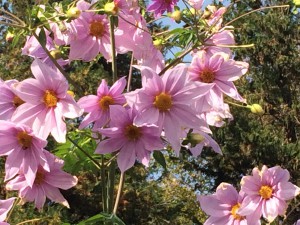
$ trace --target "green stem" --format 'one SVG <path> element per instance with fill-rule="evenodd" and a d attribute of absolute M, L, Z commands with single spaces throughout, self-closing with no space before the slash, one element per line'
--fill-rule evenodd
<path fill-rule="evenodd" d="M 110 23 L 110 37 L 112 58 L 112 69 L 113 83 L 116 82 L 117 78 L 117 72 L 116 55 L 115 39 L 114 32 L 114 17 L 112 16 L 109 17 Z"/>
<path fill-rule="evenodd" d="M 247 106 L 242 105 L 232 102 L 226 100 L 225 103 L 227 103 L 231 105 L 232 105 L 243 108 L 249 108 L 247 104 Z"/>
<path fill-rule="evenodd" d="M 115 161 L 112 161 L 110 165 L 109 164 L 108 173 L 107 190 L 107 209 L 110 214 L 113 210 L 114 193 L 115 175 L 115 171 L 116 165 Z"/>
<path fill-rule="evenodd" d="M 166 71 L 176 64 L 189 53 L 197 46 L 193 46 L 193 47 L 189 49 L 184 52 L 170 63 L 163 69 L 162 70 L 159 74 L 159 76 L 163 75 Z"/>
<path fill-rule="evenodd" d="M 33 223 L 39 221 L 46 219 L 48 220 L 52 218 L 48 217 L 45 217 L 43 218 L 38 218 L 24 221 L 16 224 L 16 225 L 29 224 L 27 223 L 35 224 L 37 223 Z"/>
<path fill-rule="evenodd" d="M 108 213 L 107 206 L 106 189 L 106 185 L 105 187 L 106 182 L 105 169 L 104 161 L 104 157 L 105 156 L 101 155 L 101 181 L 102 197 L 102 203 L 103 211 L 106 213 Z"/>
<path fill-rule="evenodd" d="M 70 140 L 71 143 L 73 144 L 81 151 L 93 162 L 95 166 L 99 169 L 101 168 L 101 165 L 91 156 L 90 156 L 88 152 L 87 152 L 74 141 L 68 136 L 67 135 L 67 139 Z"/>
<path fill-rule="evenodd" d="M 134 58 L 133 53 L 132 51 L 130 66 L 128 78 L 127 83 L 127 92 L 131 91 L 130 90 L 131 83 L 132 77 L 133 64 Z"/>
<path fill-rule="evenodd" d="M 32 34 L 38 41 L 43 49 L 46 53 L 47 55 L 54 64 L 59 71 L 63 74 L 70 84 L 72 84 L 76 90 L 79 94 L 80 95 L 84 94 L 83 93 L 83 91 L 80 85 L 79 87 L 70 77 L 58 63 L 50 53 L 50 51 L 42 44 L 34 30 L 32 30 Z"/>
<path fill-rule="evenodd" d="M 235 21 L 236 21 L 241 18 L 248 15 L 253 13 L 255 12 L 262 11 L 266 9 L 279 8 L 288 8 L 291 6 L 289 5 L 281 5 L 279 6 L 268 6 L 257 9 L 251 11 L 241 15 L 242 16 L 239 16 L 225 24 L 224 27 L 228 26 L 229 25 Z"/>
<path fill-rule="evenodd" d="M 1 24 L 8 26 L 20 28 L 24 28 L 22 29 L 27 28 L 25 26 L 17 24 L 4 22 L 2 21 L 0 21 L 0 25 Z"/>
<path fill-rule="evenodd" d="M 22 26 L 22 27 L 26 27 L 26 23 L 13 14 L 8 11 L 4 10 L 0 8 L 0 12 L 2 12 L 10 16 L 19 22 Z"/>
<path fill-rule="evenodd" d="M 14 203 L 7 216 L 5 220 L 6 221 L 8 221 L 14 209 L 17 204 L 17 202 L 18 202 L 20 198 L 18 197 L 14 202 Z"/>
<path fill-rule="evenodd" d="M 126 173 L 122 172 L 120 178 L 118 189 L 117 195 L 116 198 L 114 207 L 113 211 L 113 215 L 114 214 L 116 215 L 120 199 L 120 198 L 122 191 L 124 183 L 125 174 Z"/>

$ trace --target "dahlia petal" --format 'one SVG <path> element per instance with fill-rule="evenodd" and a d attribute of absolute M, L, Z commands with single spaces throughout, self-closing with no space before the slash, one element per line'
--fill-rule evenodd
<path fill-rule="evenodd" d="M 215 73 L 218 80 L 225 81 L 233 81 L 237 80 L 247 72 L 249 65 L 248 63 L 244 62 L 237 62 L 233 60 L 228 60 L 223 63 L 221 68 Z"/>
<path fill-rule="evenodd" d="M 125 171 L 133 166 L 135 162 L 136 156 L 135 151 L 136 153 L 136 147 L 134 143 L 132 142 L 127 142 L 122 148 L 119 153 L 117 159 L 118 166 L 123 174 Z"/>
<path fill-rule="evenodd" d="M 76 185 L 78 180 L 76 177 L 69 174 L 61 170 L 50 170 L 50 173 L 46 173 L 44 178 L 46 183 L 49 185 L 65 190 L 66 190 Z"/>
<path fill-rule="evenodd" d="M 111 153 L 120 150 L 124 144 L 124 138 L 113 138 L 111 139 L 106 139 L 100 142 L 97 147 L 95 151 L 95 153 L 102 154 Z"/>
<path fill-rule="evenodd" d="M 198 196 L 198 199 L 200 203 L 201 207 L 201 208 L 205 213 L 214 217 L 218 217 L 221 218 L 226 216 L 230 214 L 231 206 L 222 202 L 222 201 L 218 199 L 216 195 L 211 195 L 209 196 Z"/>
<path fill-rule="evenodd" d="M 110 88 L 109 93 L 110 94 L 113 96 L 122 94 L 122 92 L 123 92 L 126 85 L 126 77 L 123 77 L 119 79 L 113 84 L 114 85 Z"/>
<path fill-rule="evenodd" d="M 278 191 L 276 192 L 276 196 L 279 198 L 283 200 L 288 200 L 292 199 L 299 194 L 300 194 L 300 188 L 293 184 L 289 182 L 279 182 L 278 185 Z"/>
<path fill-rule="evenodd" d="M 246 196 L 243 200 L 239 209 L 237 213 L 241 215 L 249 215 L 253 213 L 258 207 L 262 205 L 261 202 L 261 197 L 259 196 L 250 197 L 252 196 Z"/>
<path fill-rule="evenodd" d="M 67 118 L 76 118 L 82 115 L 83 111 L 77 104 L 74 99 L 70 96 L 66 96 L 65 98 L 60 100 L 60 101 L 57 105 L 62 113 L 63 116 Z"/>
<path fill-rule="evenodd" d="M 221 183 L 217 188 L 216 194 L 218 199 L 222 199 L 222 202 L 229 205 L 233 206 L 233 205 L 237 204 L 239 195 L 235 188 L 230 184 L 226 183 Z"/>
<path fill-rule="evenodd" d="M 98 110 L 100 110 L 99 103 L 99 97 L 95 95 L 88 95 L 83 97 L 78 100 L 78 105 L 82 108 L 83 108 L 85 112 L 92 112 Z"/>
<path fill-rule="evenodd" d="M 12 178 L 18 173 L 20 169 L 20 165 L 22 164 L 24 157 L 24 150 L 20 149 L 14 149 L 7 158 L 5 164 L 5 170 L 6 172 L 5 177 L 5 181 L 6 181 Z"/>
<path fill-rule="evenodd" d="M 239 94 L 236 88 L 232 82 L 228 81 L 220 81 L 216 80 L 215 82 L 217 87 L 224 93 L 234 99 L 242 102 L 246 102 L 245 101 Z"/>
<path fill-rule="evenodd" d="M 45 184 L 44 186 L 43 184 L 43 188 L 47 197 L 51 200 L 55 202 L 60 203 L 68 208 L 69 208 L 69 205 L 67 201 L 60 192 L 58 188 L 55 188 L 49 185 Z"/>

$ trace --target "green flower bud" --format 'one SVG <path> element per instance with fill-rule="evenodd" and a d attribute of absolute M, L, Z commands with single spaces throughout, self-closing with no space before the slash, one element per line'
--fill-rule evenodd
<path fill-rule="evenodd" d="M 204 141 L 206 139 L 200 134 L 196 133 L 192 133 L 188 135 L 188 141 L 191 143 L 192 147 L 193 147 L 200 143 Z"/>
<path fill-rule="evenodd" d="M 14 35 L 14 34 L 9 31 L 8 32 L 6 35 L 6 36 L 5 40 L 10 43 L 13 41 Z"/>
<path fill-rule="evenodd" d="M 104 5 L 104 10 L 105 12 L 110 14 L 115 15 L 118 13 L 118 8 L 114 2 L 109 2 Z"/>
<path fill-rule="evenodd" d="M 60 50 L 53 50 L 51 51 L 50 52 L 51 56 L 55 59 L 56 59 L 56 60 L 61 58 L 61 54 Z"/>
<path fill-rule="evenodd" d="M 161 39 L 157 39 L 153 41 L 153 45 L 158 49 L 161 50 L 162 48 L 163 40 Z"/>
<path fill-rule="evenodd" d="M 251 112 L 255 114 L 262 115 L 264 114 L 264 111 L 262 107 L 260 106 L 262 105 L 257 104 L 254 104 L 246 106 L 251 110 Z"/>
<path fill-rule="evenodd" d="M 67 11 L 66 16 L 71 19 L 76 19 L 80 16 L 81 12 L 77 7 L 72 7 Z"/>
<path fill-rule="evenodd" d="M 179 10 L 175 10 L 171 15 L 170 17 L 176 21 L 176 22 L 180 22 L 181 18 L 181 12 Z"/>

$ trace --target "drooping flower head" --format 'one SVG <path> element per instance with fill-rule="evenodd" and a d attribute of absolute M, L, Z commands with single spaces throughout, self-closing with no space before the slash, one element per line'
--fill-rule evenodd
<path fill-rule="evenodd" d="M 127 95 L 129 104 L 136 102 L 137 110 L 140 112 L 134 122 L 138 124 L 149 123 L 153 123 L 158 125 L 160 129 L 164 129 L 166 138 L 171 144 L 177 154 L 178 154 L 181 146 L 181 141 L 180 139 L 184 137 L 183 135 L 182 128 L 191 128 L 204 126 L 204 123 L 197 117 L 195 112 L 191 106 L 192 100 L 195 96 L 195 94 L 199 96 L 206 94 L 210 87 L 211 86 L 202 86 L 202 88 L 197 88 L 197 93 L 192 91 L 192 86 L 188 83 L 186 78 L 187 68 L 183 63 L 169 70 L 161 77 L 156 74 L 151 68 L 145 67 L 141 67 L 143 88 L 136 91 L 134 95 Z"/>
<path fill-rule="evenodd" d="M 3 81 L 0 80 L 0 120 L 11 120 L 11 118 L 17 107 L 24 103 L 24 101 L 18 97 L 14 91 L 14 87 L 13 86 L 19 82 L 17 80 L 13 80 Z"/>
<path fill-rule="evenodd" d="M 34 134 L 31 128 L 25 125 L 19 124 L 15 124 L 11 122 L 0 120 L 0 156 L 7 156 L 5 167 L 6 172 L 5 177 L 5 181 L 13 178 L 20 170 L 22 168 L 26 181 L 29 186 L 32 186 L 35 178 L 38 167 L 41 167 L 48 171 L 49 171 L 49 167 L 42 149 L 47 145 L 47 141 L 41 139 Z"/>
<path fill-rule="evenodd" d="M 141 125 L 136 125 L 134 122 L 134 118 L 136 117 L 137 111 L 133 108 L 127 110 L 121 106 L 117 105 L 111 105 L 110 108 L 110 116 L 111 120 L 110 124 L 110 128 L 99 129 L 99 132 L 108 138 L 104 140 L 99 143 L 95 152 L 101 154 L 119 151 L 117 160 L 119 168 L 123 172 L 133 166 L 135 162 L 136 158 L 146 166 L 149 166 L 150 154 L 153 150 L 159 150 L 164 147 L 162 142 L 160 138 L 160 132 L 157 126 L 150 124 L 145 123 Z"/>
<path fill-rule="evenodd" d="M 100 128 L 105 125 L 109 121 L 110 105 L 123 105 L 126 103 L 126 99 L 122 94 L 126 85 L 126 81 L 125 76 L 114 83 L 111 88 L 108 87 L 107 82 L 103 79 L 97 91 L 97 95 L 90 95 L 82 97 L 78 102 L 79 106 L 84 109 L 84 111 L 88 113 L 81 123 L 79 127 L 81 129 L 93 122 L 95 122 L 93 129 Z"/>
<path fill-rule="evenodd" d="M 153 0 L 152 4 L 150 4 L 147 8 L 148 11 L 150 12 L 154 12 L 154 16 L 157 17 L 161 17 L 162 14 L 167 11 L 168 12 L 172 12 L 174 8 L 175 5 L 177 4 L 178 0 Z"/>
<path fill-rule="evenodd" d="M 23 123 L 31 127 L 41 138 L 46 139 L 50 133 L 51 133 L 57 142 L 65 142 L 66 128 L 65 122 L 63 121 L 64 117 L 71 118 L 75 118 L 81 115 L 83 111 L 77 104 L 73 98 L 67 93 L 68 89 L 68 84 L 64 76 L 58 71 L 53 69 L 37 59 L 32 63 L 31 67 L 32 73 L 36 77 L 27 79 L 19 83 L 16 87 L 16 89 L 18 96 L 27 102 L 18 107 L 16 111 L 12 117 L 12 121 L 19 123 Z"/>
<path fill-rule="evenodd" d="M 226 183 L 221 183 L 217 188 L 216 193 L 211 195 L 206 196 L 200 195 L 197 197 L 203 211 L 210 216 L 203 225 L 248 225 L 252 220 L 252 224 L 258 225 L 260 224 L 259 219 L 253 221 L 251 217 L 242 216 L 238 213 L 241 203 L 245 196 L 243 192 L 238 193 L 234 187 L 230 184 Z"/>
<path fill-rule="evenodd" d="M 42 47 L 37 39 L 33 36 L 28 36 L 25 45 L 22 49 L 22 55 L 27 55 L 31 57 L 40 59 L 43 63 L 45 63 L 54 68 L 56 67 Z M 55 48 L 55 46 L 51 37 L 50 36 L 50 32 L 45 29 L 43 32 L 45 32 L 46 37 L 46 44 L 45 46 L 50 53 L 55 57 L 59 65 L 64 66 L 68 64 L 70 60 L 65 60 L 60 57 L 59 50 Z M 41 29 L 37 29 L 36 33 L 37 33 L 38 36 L 41 31 L 42 33 Z"/>
<path fill-rule="evenodd" d="M 27 183 L 24 174 L 20 173 L 17 177 L 7 183 L 6 188 L 9 190 L 19 190 L 19 197 L 25 202 L 32 202 L 34 201 L 36 208 L 41 209 L 45 202 L 47 197 L 51 200 L 62 204 L 67 207 L 69 207 L 68 203 L 59 190 L 60 189 L 66 190 L 76 185 L 77 183 L 77 178 L 63 171 L 62 170 L 63 164 L 63 160 L 58 159 L 57 157 L 50 153 L 46 151 L 44 151 L 48 163 L 51 171 L 47 171 L 40 167 L 39 166 L 32 188 Z"/>
<path fill-rule="evenodd" d="M 6 218 L 8 213 L 12 207 L 14 203 L 15 199 L 15 197 L 10 198 L 5 200 L 0 200 L 0 224 L 2 225 L 4 225 L 9 224 L 4 222 Z"/>
<path fill-rule="evenodd" d="M 290 179 L 290 175 L 288 171 L 278 166 L 273 167 L 269 168 L 267 166 L 263 166 L 261 170 L 254 168 L 252 172 L 252 176 L 243 176 L 241 183 L 241 190 L 245 192 L 246 196 L 241 205 L 239 212 L 242 215 L 247 215 L 252 214 L 252 217 L 258 218 L 258 219 L 262 216 L 271 223 L 278 215 L 284 215 L 287 208 L 287 204 L 286 201 L 292 199 L 300 193 L 300 188 L 294 185 L 288 181 Z"/>

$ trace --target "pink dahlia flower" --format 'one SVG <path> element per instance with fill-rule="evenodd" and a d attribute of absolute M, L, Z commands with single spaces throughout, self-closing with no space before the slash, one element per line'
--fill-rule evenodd
<path fill-rule="evenodd" d="M 150 12 L 154 12 L 154 16 L 157 17 L 161 17 L 162 14 L 167 11 L 168 12 L 172 12 L 174 8 L 175 5 L 177 4 L 178 0 L 153 0 L 152 4 L 150 4 L 147 8 L 148 11 Z"/>
<path fill-rule="evenodd" d="M 105 125 L 109 120 L 110 116 L 110 105 L 124 105 L 126 102 L 126 100 L 122 93 L 126 85 L 126 81 L 125 76 L 114 83 L 111 88 L 108 87 L 107 82 L 103 79 L 97 91 L 97 95 L 90 95 L 82 97 L 78 102 L 79 106 L 84 109 L 84 111 L 88 113 L 79 126 L 80 130 L 95 121 L 94 128 L 100 128 Z"/>
<path fill-rule="evenodd" d="M 200 126 L 204 126 L 204 122 L 197 117 L 195 112 L 191 106 L 192 100 L 196 95 L 199 96 L 204 95 L 209 91 L 210 87 L 209 85 L 202 86 L 202 88 L 197 88 L 193 87 L 188 83 L 186 78 L 187 68 L 184 64 L 181 64 L 169 70 L 161 77 L 159 76 L 150 68 L 146 67 L 141 67 L 143 87 L 142 89 L 136 91 L 134 95 L 127 95 L 129 105 L 136 101 L 136 106 L 139 114 L 135 120 L 135 123 L 139 124 L 148 123 L 153 123 L 157 125 L 162 129 L 164 129 L 166 138 L 171 144 L 176 153 L 178 154 L 181 147 L 181 141 L 180 139 L 184 137 L 183 135 L 182 128 L 199 128 Z"/>
<path fill-rule="evenodd" d="M 35 79 L 31 78 L 25 80 L 19 83 L 16 87 L 17 95 L 26 102 L 17 108 L 17 109 L 12 117 L 12 121 L 19 123 L 23 123 L 32 127 L 32 128 L 38 135 L 44 139 L 46 139 L 51 132 L 56 141 L 61 142 L 65 142 L 66 129 L 66 125 L 64 121 L 64 117 L 71 118 L 79 117 L 83 111 L 77 104 L 73 98 L 67 93 L 68 89 L 68 84 L 66 79 L 61 73 L 42 63 L 40 60 L 36 59 L 32 64 L 31 69 Z"/>
<path fill-rule="evenodd" d="M 2 225 L 9 224 L 4 222 L 6 218 L 8 213 L 12 207 L 14 203 L 15 199 L 15 197 L 10 198 L 5 200 L 0 200 L 0 224 Z"/>
<path fill-rule="evenodd" d="M 15 94 L 13 86 L 19 82 L 16 80 L 11 80 L 5 81 L 5 82 L 0 80 L 0 120 L 11 120 L 11 118 L 17 107 L 24 103 L 25 102 L 21 99 Z"/>
<path fill-rule="evenodd" d="M 111 59 L 111 47 L 109 29 L 109 22 L 106 15 L 100 15 L 93 12 L 82 12 L 90 8 L 90 4 L 84 1 L 78 1 L 77 8 L 82 11 L 79 17 L 72 22 L 76 31 L 73 35 L 75 36 L 70 41 L 70 52 L 69 56 L 70 60 L 81 59 L 85 61 L 90 61 L 96 57 L 100 52 L 109 62 Z M 116 30 L 114 35 L 119 35 L 120 32 Z"/>
<path fill-rule="evenodd" d="M 35 206 L 40 210 L 43 206 L 47 197 L 51 200 L 62 204 L 67 207 L 69 207 L 68 203 L 59 190 L 60 189 L 66 190 L 76 185 L 77 183 L 77 178 L 63 171 L 62 170 L 63 164 L 63 160 L 58 159 L 58 158 L 49 152 L 45 151 L 46 158 L 48 162 L 50 168 L 50 172 L 43 169 L 44 168 L 39 167 L 32 187 L 27 184 L 24 174 L 21 173 L 16 177 L 8 182 L 6 186 L 8 190 L 19 190 L 19 197 L 25 202 L 35 202 Z"/>
<path fill-rule="evenodd" d="M 31 128 L 25 125 L 19 124 L 15 124 L 11 122 L 0 120 L 0 156 L 7 156 L 5 166 L 6 172 L 5 177 L 5 181 L 13 178 L 19 172 L 21 167 L 22 167 L 25 179 L 28 185 L 32 186 L 35 178 L 38 167 L 41 167 L 48 171 L 49 171 L 49 166 L 45 156 L 43 150 L 47 143 L 46 141 L 41 139 L 34 134 Z"/>
<path fill-rule="evenodd" d="M 203 195 L 198 196 L 198 200 L 200 204 L 203 211 L 210 216 L 203 225 L 249 225 L 249 222 L 253 221 L 252 224 L 259 225 L 260 223 L 259 219 L 254 222 L 251 217 L 246 217 L 239 214 L 238 211 L 241 206 L 241 202 L 245 196 L 242 192 L 238 193 L 234 187 L 230 184 L 226 183 L 221 183 L 218 187 L 215 194 L 207 196 L 201 196 Z"/>
<path fill-rule="evenodd" d="M 119 167 L 122 172 L 130 168 L 134 165 L 136 158 L 146 166 L 149 166 L 150 154 L 153 150 L 161 150 L 164 146 L 160 137 L 160 133 L 158 127 L 152 124 L 148 124 L 136 125 L 134 122 L 134 118 L 136 117 L 137 111 L 133 108 L 127 110 L 121 106 L 116 105 L 112 105 L 110 111 L 110 116 L 111 120 L 110 124 L 110 128 L 99 129 L 100 133 L 109 138 L 104 140 L 99 143 L 95 152 L 101 154 L 109 153 L 119 151 L 117 162 Z"/>
<path fill-rule="evenodd" d="M 254 168 L 252 172 L 252 176 L 243 176 L 241 183 L 241 190 L 245 192 L 246 196 L 242 203 L 238 213 L 242 215 L 247 215 L 252 214 L 252 217 L 258 219 L 262 216 L 266 219 L 271 223 L 278 215 L 284 215 L 287 208 L 287 204 L 286 201 L 292 199 L 300 193 L 300 188 L 296 186 L 289 182 L 290 175 L 287 170 L 277 166 L 270 168 L 263 166 L 261 170 Z"/>
<path fill-rule="evenodd" d="M 245 102 L 245 101 L 239 94 L 233 82 L 233 81 L 237 80 L 248 71 L 248 63 L 244 62 L 236 61 L 229 59 L 227 54 L 217 53 L 210 57 L 204 52 L 199 53 L 199 55 L 194 55 L 192 62 L 189 68 L 189 79 L 192 81 L 213 84 L 213 90 L 220 91 L 231 97 L 236 100 L 240 101 Z"/>

